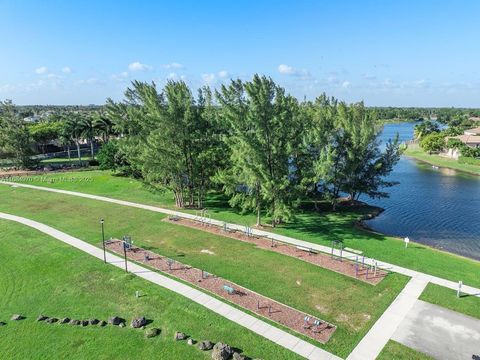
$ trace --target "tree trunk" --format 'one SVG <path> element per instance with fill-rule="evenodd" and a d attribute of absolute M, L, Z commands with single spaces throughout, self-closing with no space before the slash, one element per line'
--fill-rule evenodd
<path fill-rule="evenodd" d="M 67 152 L 69 161 L 71 161 L 71 157 L 70 144 L 68 144 L 67 147 Z"/>
<path fill-rule="evenodd" d="M 93 161 L 94 158 L 94 150 L 93 139 L 91 139 L 90 141 L 91 157 Z"/>
<path fill-rule="evenodd" d="M 76 142 L 77 152 L 78 159 L 81 163 L 81 159 L 80 146 L 78 139 Z"/>
<path fill-rule="evenodd" d="M 257 215 L 256 225 L 257 227 L 261 226 L 261 207 L 260 192 L 260 188 L 259 184 L 257 184 L 256 189 L 256 197 Z"/>

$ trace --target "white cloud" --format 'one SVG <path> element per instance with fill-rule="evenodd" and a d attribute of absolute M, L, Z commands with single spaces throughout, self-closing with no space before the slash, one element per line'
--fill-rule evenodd
<path fill-rule="evenodd" d="M 218 77 L 223 78 L 225 78 L 229 76 L 229 74 L 226 70 L 222 70 L 218 72 Z"/>
<path fill-rule="evenodd" d="M 47 67 L 43 66 L 36 68 L 35 71 L 36 74 L 43 74 L 47 73 L 48 70 Z"/>
<path fill-rule="evenodd" d="M 68 74 L 72 72 L 72 69 L 70 67 L 66 66 L 61 69 L 62 73 Z"/>
<path fill-rule="evenodd" d="M 48 79 L 56 79 L 60 78 L 59 76 L 53 73 L 49 73 L 47 76 Z"/>
<path fill-rule="evenodd" d="M 285 64 L 281 64 L 278 66 L 278 70 L 281 74 L 293 76 L 300 78 L 302 80 L 308 80 L 313 79 L 311 75 L 307 70 L 303 69 L 297 69 L 291 66 Z"/>
<path fill-rule="evenodd" d="M 291 66 L 284 64 L 280 64 L 278 67 L 278 71 L 282 74 L 291 75 L 295 75 L 297 72 L 297 70 Z"/>
<path fill-rule="evenodd" d="M 173 62 L 174 63 L 166 64 L 162 65 L 163 68 L 168 69 L 183 69 L 184 67 L 185 66 L 179 63 Z"/>
<path fill-rule="evenodd" d="M 342 86 L 342 87 L 346 89 L 350 87 L 351 85 L 352 84 L 348 81 L 343 81 Z"/>
<path fill-rule="evenodd" d="M 205 73 L 201 75 L 204 82 L 208 84 L 210 84 L 214 82 L 216 78 L 215 74 L 211 73 Z"/>
<path fill-rule="evenodd" d="M 78 81 L 78 83 L 84 85 L 82 84 L 87 84 L 89 85 L 98 83 L 98 79 L 96 78 L 90 78 L 88 79 L 83 79 Z"/>
<path fill-rule="evenodd" d="M 121 73 L 111 75 L 111 78 L 114 80 L 118 81 L 123 82 L 128 78 L 129 74 L 127 71 L 123 71 L 125 72 L 119 72 Z"/>
<path fill-rule="evenodd" d="M 128 67 L 130 71 L 145 71 L 152 70 L 152 66 L 138 62 L 137 60 L 136 62 L 131 63 Z"/>

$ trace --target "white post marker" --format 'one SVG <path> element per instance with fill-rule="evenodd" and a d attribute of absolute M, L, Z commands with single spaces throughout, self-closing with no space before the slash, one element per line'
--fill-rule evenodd
<path fill-rule="evenodd" d="M 409 247 L 408 246 L 408 242 L 409 244 L 410 240 L 408 237 L 405 237 L 404 240 L 405 244 L 405 248 Z"/>
<path fill-rule="evenodd" d="M 459 281 L 458 286 L 457 294 L 457 298 L 460 298 L 461 292 L 461 288 L 463 284 L 463 282 L 461 281 Z"/>
<path fill-rule="evenodd" d="M 138 298 L 139 298 L 139 294 L 140 296 L 138 289 L 135 293 L 135 297 Z"/>

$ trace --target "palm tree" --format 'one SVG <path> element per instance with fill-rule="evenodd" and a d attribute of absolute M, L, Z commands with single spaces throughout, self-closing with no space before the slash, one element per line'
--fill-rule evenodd
<path fill-rule="evenodd" d="M 113 133 L 113 124 L 111 120 L 107 117 L 102 114 L 96 114 L 93 124 L 94 128 L 100 133 L 102 137 L 103 143 L 107 143 L 109 139 L 109 138 Z"/>
<path fill-rule="evenodd" d="M 68 141 L 72 141 L 76 143 L 77 151 L 78 160 L 81 161 L 80 140 L 82 136 L 82 132 L 81 119 L 78 113 L 74 113 L 66 120 L 63 132 L 62 133 L 62 137 Z M 68 145 L 68 151 L 70 155 L 70 149 Z"/>
<path fill-rule="evenodd" d="M 90 144 L 91 156 L 92 159 L 94 159 L 94 146 L 93 144 L 96 131 L 93 120 L 92 116 L 90 114 L 86 114 L 81 117 L 79 127 L 80 125 L 81 132 L 81 136 L 87 140 Z"/>

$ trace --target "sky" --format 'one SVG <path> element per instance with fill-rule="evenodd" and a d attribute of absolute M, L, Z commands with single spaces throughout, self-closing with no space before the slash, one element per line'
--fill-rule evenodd
<path fill-rule="evenodd" d="M 169 79 L 184 80 L 194 89 L 206 85 L 217 87 L 233 78 L 250 79 L 256 73 L 270 76 L 290 93 L 300 99 L 313 99 L 324 92 L 347 102 L 363 101 L 369 106 L 431 106 L 480 107 L 480 1 L 428 0 L 325 1 L 321 0 L 232 1 L 90 0 L 53 1 L 49 0 L 0 0 L 0 100 L 11 99 L 17 104 L 103 104 L 108 97 L 119 101 L 132 80 L 153 81 L 161 88 Z"/>

